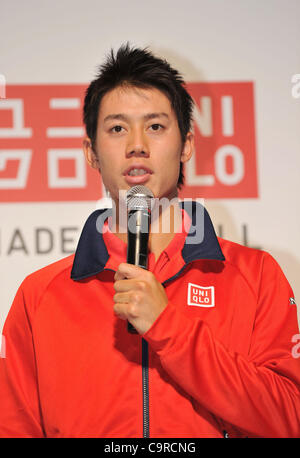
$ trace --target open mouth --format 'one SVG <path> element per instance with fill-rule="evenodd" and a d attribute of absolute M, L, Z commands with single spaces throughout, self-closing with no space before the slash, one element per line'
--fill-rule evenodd
<path fill-rule="evenodd" d="M 137 184 L 144 183 L 149 180 L 149 179 L 153 172 L 149 169 L 141 166 L 134 166 L 134 165 L 130 167 L 124 172 L 125 179 L 127 183 L 131 185 L 133 184 Z"/>
<path fill-rule="evenodd" d="M 149 172 L 146 171 L 148 170 L 135 168 L 133 169 L 131 169 L 128 174 L 130 176 L 139 176 L 144 175 Z"/>

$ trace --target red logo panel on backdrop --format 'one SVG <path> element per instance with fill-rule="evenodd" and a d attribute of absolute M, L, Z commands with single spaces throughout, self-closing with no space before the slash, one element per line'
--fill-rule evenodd
<path fill-rule="evenodd" d="M 82 120 L 82 107 L 86 85 L 12 85 L 6 87 L 6 98 L 0 100 L 0 202 L 82 201 L 89 200 L 97 200 L 103 196 L 100 175 L 86 165 L 82 151 L 82 139 L 84 135 Z M 254 105 L 253 83 L 239 82 L 237 83 L 189 83 L 187 87 L 195 101 L 195 124 L 196 154 L 185 168 L 185 186 L 180 193 L 181 197 L 230 198 L 258 197 L 257 184 Z"/>

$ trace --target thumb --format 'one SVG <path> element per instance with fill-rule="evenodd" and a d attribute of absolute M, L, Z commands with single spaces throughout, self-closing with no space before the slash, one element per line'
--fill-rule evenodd
<path fill-rule="evenodd" d="M 125 279 L 129 279 L 140 278 L 144 275 L 145 271 L 144 269 L 138 266 L 132 264 L 126 263 L 121 263 L 118 268 L 116 272 L 114 277 L 115 281 Z"/>

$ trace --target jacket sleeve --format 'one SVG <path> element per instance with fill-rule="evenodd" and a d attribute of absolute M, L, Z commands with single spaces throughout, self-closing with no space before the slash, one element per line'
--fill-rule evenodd
<path fill-rule="evenodd" d="M 30 320 L 23 295 L 22 287 L 20 287 L 6 319 L 3 329 L 2 337 L 3 345 L 0 362 L 0 437 L 5 438 L 37 438 L 44 437 L 40 410 L 34 348 L 31 330 Z"/>
<path fill-rule="evenodd" d="M 150 346 L 159 354 L 162 365 L 172 378 L 190 395 L 216 416 L 231 430 L 248 437 L 300 437 L 300 364 L 295 343 L 300 338 L 297 320 L 297 309 L 290 299 L 294 295 L 280 268 L 271 256 L 266 254 L 258 293 L 256 314 L 249 353 L 245 356 L 229 350 L 217 339 L 208 325 L 200 319 L 192 319 L 184 315 L 170 303 L 143 337 L 148 341 Z"/>

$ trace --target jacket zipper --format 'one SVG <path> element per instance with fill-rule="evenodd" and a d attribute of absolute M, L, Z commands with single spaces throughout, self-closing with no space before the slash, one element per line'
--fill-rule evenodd
<path fill-rule="evenodd" d="M 143 438 L 150 438 L 150 426 L 149 403 L 149 363 L 148 342 L 142 338 L 142 385 L 143 407 Z M 183 271 L 187 265 L 186 263 L 180 270 L 177 274 L 162 283 L 164 287 L 166 283 L 173 280 L 179 276 Z M 136 332 L 132 326 L 133 330 L 132 328 L 131 332 Z M 103 269 L 106 270 L 114 270 L 110 269 Z M 130 333 L 130 326 L 128 329 Z"/>
<path fill-rule="evenodd" d="M 143 438 L 150 438 L 150 425 L 149 402 L 149 363 L 148 342 L 142 338 L 142 383 L 143 405 Z M 185 268 L 186 264 L 177 274 L 169 279 L 163 283 L 163 285 L 167 282 L 174 279 L 180 275 Z"/>
<path fill-rule="evenodd" d="M 148 344 L 146 340 L 142 338 L 142 379 L 143 401 L 143 438 L 150 438 L 150 431 L 149 410 L 149 375 L 148 352 Z"/>
<path fill-rule="evenodd" d="M 142 338 L 142 385 L 143 407 L 143 438 L 150 438 L 150 429 L 149 406 L 149 367 L 148 346 L 148 342 Z M 128 331 L 133 333 L 137 333 L 133 326 L 128 326 Z M 104 269 L 105 270 L 110 270 L 116 272 L 112 269 L 108 269 Z"/>

